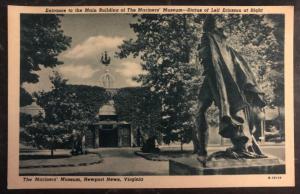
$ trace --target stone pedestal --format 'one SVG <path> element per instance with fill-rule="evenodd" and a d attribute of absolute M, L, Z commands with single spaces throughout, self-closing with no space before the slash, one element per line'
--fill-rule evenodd
<path fill-rule="evenodd" d="M 268 158 L 254 159 L 243 159 L 239 160 L 229 159 L 220 159 L 212 161 L 207 162 L 206 167 L 205 167 L 198 161 L 196 156 L 194 156 L 189 158 L 185 158 L 173 159 L 169 161 L 169 174 L 172 175 L 223 175 L 246 174 L 285 174 L 285 166 L 284 162 L 275 157 L 269 156 Z"/>

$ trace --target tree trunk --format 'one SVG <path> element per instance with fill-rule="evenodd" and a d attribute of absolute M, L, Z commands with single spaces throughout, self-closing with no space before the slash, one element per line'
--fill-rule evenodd
<path fill-rule="evenodd" d="M 198 145 L 197 142 L 197 141 L 192 140 L 193 144 L 193 153 L 197 153 L 198 149 L 198 146 L 196 145 Z"/>
<path fill-rule="evenodd" d="M 280 106 L 279 105 L 277 106 L 278 116 L 279 126 L 278 127 L 279 129 L 277 130 L 282 130 L 283 126 L 282 127 L 282 122 L 280 121 L 282 121 L 281 117 Z"/>
<path fill-rule="evenodd" d="M 53 138 L 52 136 L 51 143 L 51 157 L 55 156 L 54 155 L 54 144 L 53 146 L 54 142 Z"/>
<path fill-rule="evenodd" d="M 181 140 L 181 152 L 183 152 L 183 144 Z"/>
<path fill-rule="evenodd" d="M 193 153 L 197 153 L 198 151 L 199 144 L 196 132 L 194 130 L 196 129 L 192 130 L 192 135 L 193 149 Z"/>

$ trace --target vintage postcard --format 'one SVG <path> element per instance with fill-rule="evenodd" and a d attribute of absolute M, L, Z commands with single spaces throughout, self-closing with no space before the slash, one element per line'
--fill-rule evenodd
<path fill-rule="evenodd" d="M 293 37 L 293 6 L 100 6 L 52 6 L 46 7 L 8 6 L 8 62 L 8 99 L 9 103 L 8 118 L 8 189 L 69 188 L 190 188 L 247 187 L 293 187 L 295 183 L 294 152 Z"/>

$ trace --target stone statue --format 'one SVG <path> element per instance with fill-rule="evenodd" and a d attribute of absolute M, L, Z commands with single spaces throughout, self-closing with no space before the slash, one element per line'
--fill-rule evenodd
<path fill-rule="evenodd" d="M 112 88 L 114 82 L 114 78 L 111 73 L 110 73 L 108 69 L 107 69 L 103 75 L 102 74 L 101 79 L 103 87 L 107 89 Z"/>
<path fill-rule="evenodd" d="M 198 160 L 204 162 L 213 157 L 238 158 L 256 158 L 265 157 L 251 133 L 253 126 L 252 118 L 255 110 L 259 110 L 265 106 L 265 102 L 263 98 L 263 93 L 258 86 L 253 73 L 248 65 L 239 53 L 229 46 L 226 40 L 226 37 L 221 29 L 217 27 L 215 17 L 209 14 L 204 22 L 203 31 L 204 32 L 199 47 L 199 56 L 204 67 L 204 81 L 199 94 L 198 103 L 197 126 L 197 140 Z M 208 129 L 205 116 L 206 111 L 213 102 L 219 109 L 220 126 L 219 133 L 222 137 L 230 139 L 234 147 L 229 148 L 225 151 L 218 152 L 213 154 L 207 158 L 207 148 Z"/>

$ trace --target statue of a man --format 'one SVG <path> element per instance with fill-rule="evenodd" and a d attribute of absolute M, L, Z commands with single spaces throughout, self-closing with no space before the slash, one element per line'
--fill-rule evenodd
<path fill-rule="evenodd" d="M 209 14 L 204 23 L 203 30 L 203 34 L 199 48 L 199 56 L 204 67 L 204 74 L 205 78 L 200 92 L 198 102 L 199 106 L 197 118 L 198 150 L 199 160 L 206 160 L 207 152 L 206 148 L 208 135 L 205 113 L 209 106 L 214 102 L 219 109 L 220 113 L 220 125 L 219 134 L 225 138 L 229 138 L 234 146 L 227 150 L 228 156 L 233 158 L 246 157 L 250 158 L 264 156 L 251 133 L 253 108 L 259 109 L 265 106 L 265 102 L 263 98 L 263 94 L 257 84 L 253 73 L 248 65 L 242 57 L 231 47 L 227 44 L 226 37 L 222 30 L 217 27 L 215 17 Z"/>

